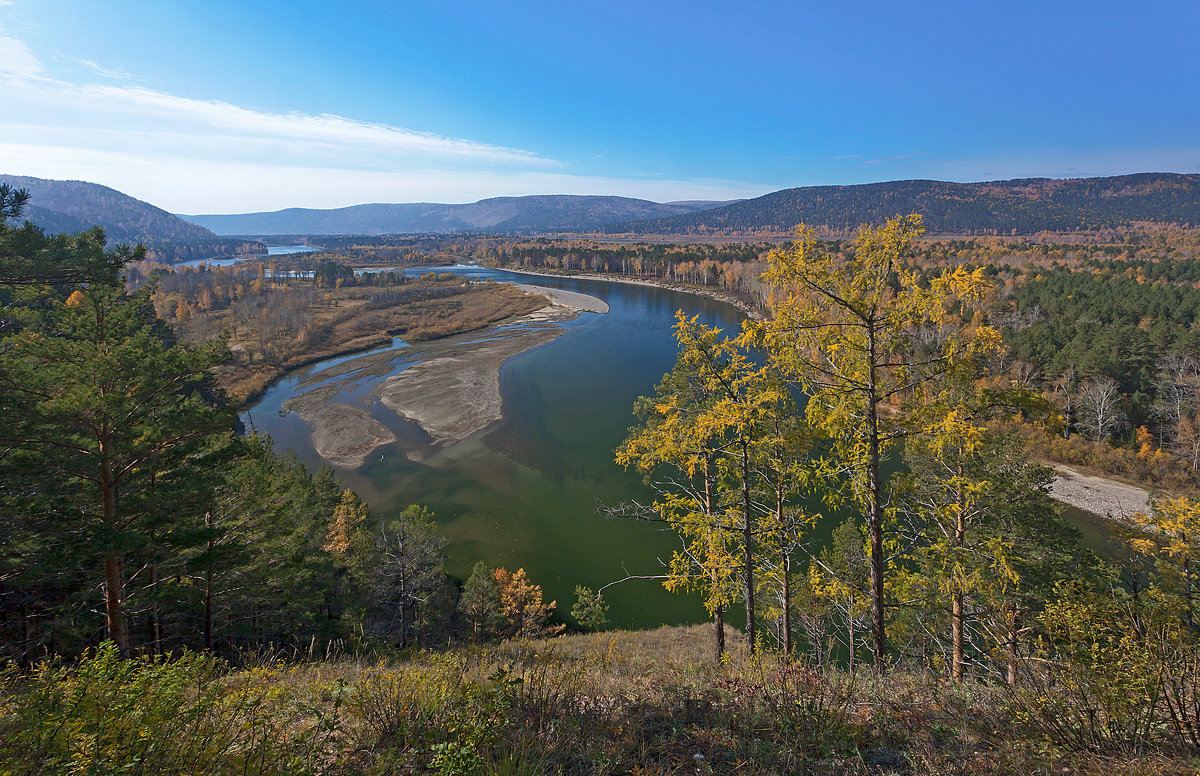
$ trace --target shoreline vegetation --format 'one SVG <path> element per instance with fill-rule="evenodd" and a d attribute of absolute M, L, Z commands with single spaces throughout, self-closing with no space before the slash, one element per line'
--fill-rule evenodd
<path fill-rule="evenodd" d="M 184 342 L 201 342 L 224 332 L 231 358 L 213 371 L 217 384 L 240 407 L 250 406 L 272 385 L 292 370 L 331 358 L 369 351 L 391 344 L 395 336 L 413 344 L 480 329 L 492 324 L 531 313 L 547 305 L 545 298 L 499 282 L 473 283 L 448 273 L 428 272 L 414 279 L 391 271 L 360 277 L 341 264 L 328 276 L 297 277 L 280 271 L 270 275 L 266 263 L 253 261 L 226 267 L 196 267 L 161 274 L 152 267 L 134 267 L 128 270 L 127 288 L 155 282 L 152 297 L 157 313 L 171 324 Z"/>
<path fill-rule="evenodd" d="M 608 307 L 594 297 L 520 283 L 467 283 L 449 273 L 430 272 L 402 284 L 408 293 L 396 301 L 385 291 L 401 277 L 382 269 L 375 277 L 391 281 L 378 286 L 349 285 L 355 264 L 370 258 L 376 268 L 381 257 L 373 254 L 348 260 L 335 278 L 289 276 L 286 262 L 265 263 L 249 259 L 231 267 L 174 269 L 186 280 L 198 275 L 208 283 L 168 282 L 156 306 L 165 318 L 173 318 L 186 339 L 202 340 L 223 324 L 234 329 L 229 345 L 235 358 L 215 369 L 218 384 L 240 406 L 247 409 L 289 373 L 325 360 L 364 353 L 366 359 L 401 335 L 409 343 L 432 342 L 483 329 L 510 319 L 514 324 L 540 308 L 528 294 L 541 295 L 566 309 L 605 313 Z M 544 343 L 534 338 L 518 349 L 494 346 L 473 355 L 489 362 L 472 381 L 455 379 L 463 362 L 451 357 L 417 369 L 378 398 L 422 430 L 437 444 L 447 444 L 469 435 L 500 418 L 498 390 L 489 376 L 507 357 Z M 314 445 L 325 460 L 339 467 L 358 467 L 377 447 L 395 442 L 398 437 L 363 407 L 342 403 L 324 407 L 319 392 L 288 402 L 312 428 Z M 1041 448 L 1040 454 L 1056 471 L 1054 498 L 1087 512 L 1121 518 L 1146 509 L 1150 493 L 1136 477 L 1132 482 L 1072 457 L 1054 457 Z M 222 311 L 213 301 L 224 277 L 241 278 L 240 291 L 247 296 L 307 296 L 308 319 L 297 331 L 284 331 L 292 340 L 281 349 L 240 336 L 239 320 L 247 318 L 232 302 Z M 735 306 L 753 320 L 764 320 L 764 312 L 742 295 L 687 283 L 601 272 L 552 272 L 502 266 L 503 271 L 534 277 L 571 278 L 653 287 L 705 297 Z M 440 411 L 436 406 L 439 392 L 450 384 L 461 385 L 451 402 L 457 408 Z M 150 263 L 133 269 L 134 284 L 153 270 Z M 317 268 L 321 264 L 310 256 L 297 266 Z M 426 452 L 411 446 L 405 453 L 419 460 Z M 450 262 L 451 255 L 421 256 Z"/>

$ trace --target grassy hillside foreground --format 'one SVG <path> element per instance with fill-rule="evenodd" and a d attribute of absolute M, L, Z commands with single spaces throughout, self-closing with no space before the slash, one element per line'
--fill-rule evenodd
<path fill-rule="evenodd" d="M 148 660 L 122 661 L 107 650 L 73 668 L 45 668 L 31 675 L 8 673 L 0 687 L 0 773 L 269 774 L 879 774 L 1171 774 L 1196 773 L 1200 763 L 1175 755 L 1169 737 L 1139 751 L 1122 751 L 1112 720 L 1098 721 L 1070 700 L 1077 688 L 1066 682 L 1048 693 L 969 683 L 956 685 L 921 674 L 829 671 L 735 653 L 723 666 L 711 662 L 709 626 L 636 632 L 612 632 L 418 655 L 408 660 L 374 663 L 346 658 L 293 663 L 261 658 L 236 671 L 214 658 L 192 655 L 171 663 Z M 1071 731 L 1108 724 L 1110 729 L 1090 746 L 1073 746 Z"/>

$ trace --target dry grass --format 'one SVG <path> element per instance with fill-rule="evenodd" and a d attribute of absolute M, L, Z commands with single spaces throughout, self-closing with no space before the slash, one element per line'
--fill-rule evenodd
<path fill-rule="evenodd" d="M 292 773 L 385 774 L 888 774 L 1093 774 L 1103 776 L 1196 773 L 1199 763 L 1164 753 L 1123 756 L 1062 751 L 1028 733 L 997 688 L 979 684 L 954 685 L 919 672 L 847 673 L 733 651 L 720 666 L 712 661 L 710 626 L 615 632 L 460 649 L 377 663 L 350 659 L 295 665 L 267 661 L 255 667 L 206 676 L 198 695 L 215 703 L 206 720 L 229 710 L 243 715 L 242 726 L 208 724 L 212 751 L 236 752 L 242 744 L 237 730 L 287 730 Z M 26 700 L 49 697 L 13 682 L 0 700 L 0 737 L 26 741 L 41 712 Z M 43 744 L 39 762 L 31 762 L 28 748 L 0 748 L 0 773 L 61 773 L 46 754 L 58 750 Z M 113 772 L 129 750 L 113 742 L 107 759 L 87 772 Z M 239 764 L 214 758 L 211 772 L 224 772 Z M 246 710 L 247 687 L 260 702 Z"/>

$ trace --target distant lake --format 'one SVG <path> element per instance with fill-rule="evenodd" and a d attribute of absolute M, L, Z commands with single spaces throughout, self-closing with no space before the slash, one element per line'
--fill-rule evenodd
<path fill-rule="evenodd" d="M 208 264 L 214 266 L 230 266 L 242 261 L 262 260 L 262 255 L 261 256 L 213 258 L 197 259 L 179 263 L 173 266 L 192 267 Z M 315 247 L 303 245 L 290 245 L 286 246 L 267 246 L 267 256 L 276 256 L 315 252 L 321 249 Z"/>
<path fill-rule="evenodd" d="M 285 246 L 267 246 L 269 256 L 306 253 L 315 252 L 321 249 L 316 247 L 304 245 L 289 245 Z"/>

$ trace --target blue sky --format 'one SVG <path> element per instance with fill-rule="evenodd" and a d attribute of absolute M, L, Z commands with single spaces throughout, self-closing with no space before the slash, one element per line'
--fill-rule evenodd
<path fill-rule="evenodd" d="M 146 0 L 0 0 L 0 172 L 101 182 L 177 212 L 238 212 L 295 206 L 333 207 L 369 201 L 471 201 L 488 196 L 551 193 L 618 194 L 660 200 L 750 197 L 784 187 L 919 178 L 967 181 L 1036 176 L 1067 177 L 1147 171 L 1200 172 L 1200 2 L 737 2 L 407 2 L 376 0 L 257 2 Z"/>

